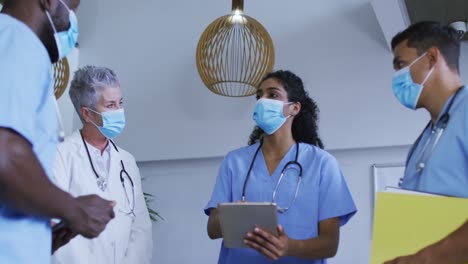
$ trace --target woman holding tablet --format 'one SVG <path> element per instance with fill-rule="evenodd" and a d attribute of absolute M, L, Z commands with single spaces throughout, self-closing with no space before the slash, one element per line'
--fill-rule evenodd
<path fill-rule="evenodd" d="M 253 202 L 274 202 L 278 208 L 277 217 L 278 221 L 277 236 L 258 227 L 246 234 L 244 242 L 249 248 L 227 248 L 222 244 L 218 263 L 271 263 L 271 259 L 278 263 L 326 263 L 326 258 L 333 257 L 336 253 L 339 241 L 339 228 L 347 222 L 356 212 L 356 208 L 344 178 L 334 157 L 325 151 L 317 131 L 318 108 L 304 89 L 302 81 L 299 77 L 288 71 L 277 71 L 266 75 L 257 91 L 257 102 L 254 110 L 253 117 L 257 125 L 251 135 L 248 146 L 229 152 L 222 163 L 211 198 L 204 211 L 209 217 L 207 230 L 211 239 L 222 238 L 217 205 L 221 203 L 242 201 Z"/>

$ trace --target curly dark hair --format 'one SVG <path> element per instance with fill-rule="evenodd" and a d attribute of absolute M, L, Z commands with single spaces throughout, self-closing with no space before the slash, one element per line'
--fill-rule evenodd
<path fill-rule="evenodd" d="M 292 126 L 292 134 L 295 141 L 311 144 L 323 149 L 324 146 L 318 134 L 318 119 L 319 110 L 314 100 L 311 99 L 305 89 L 302 80 L 296 75 L 289 71 L 280 70 L 270 73 L 265 76 L 262 81 L 263 82 L 268 79 L 273 78 L 280 82 L 288 94 L 288 98 L 289 102 L 301 102 L 301 110 L 294 118 Z M 256 126 L 250 135 L 248 144 L 252 145 L 261 140 L 265 133 L 260 127 Z"/>

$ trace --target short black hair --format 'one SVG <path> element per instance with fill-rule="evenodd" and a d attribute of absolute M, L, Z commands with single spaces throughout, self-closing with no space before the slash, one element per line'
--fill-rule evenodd
<path fill-rule="evenodd" d="M 416 48 L 418 52 L 418 55 L 421 55 L 429 49 L 435 47 L 439 49 L 449 67 L 459 73 L 460 42 L 459 36 L 455 30 L 445 25 L 438 22 L 428 21 L 422 21 L 412 25 L 403 31 L 394 36 L 391 43 L 392 50 L 394 50 L 397 45 L 407 40 L 408 47 Z"/>

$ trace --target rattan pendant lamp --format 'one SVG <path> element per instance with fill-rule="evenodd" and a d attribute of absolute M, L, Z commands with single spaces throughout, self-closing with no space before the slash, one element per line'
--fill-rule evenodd
<path fill-rule="evenodd" d="M 275 57 L 273 43 L 271 38 L 267 31 L 258 21 L 253 18 L 248 16 L 243 13 L 244 0 L 232 0 L 232 13 L 221 17 L 212 22 L 202 34 L 198 43 L 196 57 L 197 67 L 200 77 L 208 89 L 217 94 L 232 97 L 240 97 L 254 95 L 261 80 L 267 73 L 273 70 Z"/>

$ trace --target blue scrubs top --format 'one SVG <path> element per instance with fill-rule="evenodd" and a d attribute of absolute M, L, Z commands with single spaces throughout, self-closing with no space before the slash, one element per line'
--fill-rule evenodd
<path fill-rule="evenodd" d="M 453 102 L 449 112 L 449 119 L 447 126 L 438 143 L 433 150 L 431 155 L 432 147 L 437 134 L 437 130 L 442 124 L 441 117 L 447 110 L 449 103 L 454 98 L 454 94 L 447 101 L 434 127 L 431 125 L 425 129 L 419 142 L 414 148 L 413 154 L 408 157 L 409 158 L 401 188 L 452 196 L 468 198 L 468 90 L 466 86 L 459 93 Z M 422 171 L 418 172 L 417 165 L 422 161 L 427 161 L 425 167 Z M 421 156 L 424 145 L 430 140 L 425 150 Z"/>
<path fill-rule="evenodd" d="M 303 166 L 303 174 L 298 196 L 291 208 L 284 213 L 278 213 L 278 223 L 284 227 L 285 231 L 290 238 L 300 240 L 310 239 L 318 236 L 318 223 L 323 220 L 340 217 L 340 225 L 344 225 L 356 212 L 356 208 L 343 176 L 334 157 L 328 153 L 312 145 L 300 143 L 298 161 Z M 242 197 L 242 190 L 249 166 L 260 143 L 258 143 L 251 146 L 241 148 L 228 153 L 221 166 L 213 192 L 210 200 L 205 208 L 205 212 L 208 216 L 211 208 L 216 208 L 218 203 L 239 201 Z M 245 194 L 247 202 L 272 202 L 272 195 L 282 170 L 286 163 L 295 159 L 297 145 L 293 144 L 272 175 L 270 177 L 262 151 L 259 151 L 247 183 Z M 243 263 L 272 263 L 265 257 L 253 249 L 228 249 L 222 244 L 218 263 L 230 263 L 234 264 Z M 275 202 L 281 207 L 287 207 L 294 197 L 298 176 L 297 170 L 288 169 L 280 183 Z M 284 257 L 274 263 L 326 263 L 326 260 L 308 260 L 291 257 Z"/>
<path fill-rule="evenodd" d="M 43 44 L 31 29 L 21 22 L 5 14 L 0 14 L 0 127 L 14 130 L 31 143 L 34 152 L 48 176 L 52 176 L 52 169 L 55 158 L 56 146 L 58 139 L 58 124 L 55 109 L 52 85 L 52 67 L 48 53 Z M 51 234 L 48 219 L 30 216 L 16 210 L 0 200 L 0 263 L 20 263 L 24 264 L 33 263 L 50 263 L 51 247 Z"/>

